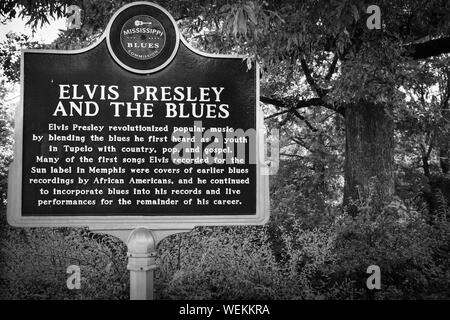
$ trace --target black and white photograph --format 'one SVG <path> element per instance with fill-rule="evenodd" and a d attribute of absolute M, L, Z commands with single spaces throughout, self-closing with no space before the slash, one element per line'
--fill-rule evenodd
<path fill-rule="evenodd" d="M 21 301 L 138 300 L 163 304 L 167 319 L 223 319 L 246 316 L 258 319 L 279 319 L 283 310 L 298 310 L 302 302 L 450 300 L 450 2 L 446 0 L 365 1 L 355 0 L 207 0 L 123 1 L 101 0 L 0 1 L 0 299 Z"/>

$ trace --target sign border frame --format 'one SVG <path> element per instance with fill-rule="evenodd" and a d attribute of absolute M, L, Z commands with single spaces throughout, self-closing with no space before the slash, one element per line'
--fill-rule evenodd
<path fill-rule="evenodd" d="M 154 230 L 183 229 L 191 229 L 197 226 L 257 225 L 262 225 L 268 222 L 270 216 L 269 181 L 269 176 L 263 173 L 269 171 L 267 165 L 261 160 L 265 158 L 264 151 L 264 135 L 263 131 L 264 123 L 263 113 L 259 103 L 260 91 L 260 76 L 259 65 L 255 62 L 256 111 L 256 214 L 240 215 L 175 215 L 153 216 L 131 215 L 101 215 L 94 216 L 90 215 L 76 216 L 22 216 L 22 209 L 23 126 L 24 90 L 23 86 L 24 76 L 24 57 L 26 53 L 78 54 L 89 51 L 108 39 L 109 30 L 114 18 L 111 18 L 106 29 L 97 41 L 85 48 L 74 50 L 56 50 L 22 49 L 21 54 L 20 77 L 20 101 L 16 107 L 14 138 L 14 159 L 9 168 L 8 185 L 7 220 L 10 225 L 16 227 L 79 227 L 86 226 L 94 230 L 122 230 L 143 227 Z M 175 29 L 179 39 L 189 50 L 198 55 L 211 58 L 238 59 L 242 60 L 247 56 L 241 55 L 211 54 L 202 52 L 192 47 L 184 38 L 175 23 Z M 116 13 L 131 5 L 144 4 L 150 4 L 142 1 L 132 3 L 121 8 Z M 170 63 L 178 51 L 179 44 L 174 56 L 169 62 Z M 174 18 L 166 11 L 169 17 Z"/>

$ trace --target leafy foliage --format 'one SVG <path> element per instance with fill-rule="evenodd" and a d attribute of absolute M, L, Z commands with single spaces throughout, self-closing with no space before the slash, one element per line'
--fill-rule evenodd
<path fill-rule="evenodd" d="M 171 241 L 166 240 L 161 246 L 161 280 L 167 283 L 162 293 L 162 298 L 189 299 L 307 299 L 316 298 L 318 293 L 314 283 L 318 281 L 317 273 L 324 264 L 332 262 L 335 258 L 332 252 L 333 240 L 333 235 L 324 229 L 317 229 L 309 231 L 300 230 L 299 225 L 294 225 L 294 232 L 283 233 L 283 243 L 286 248 L 286 256 L 282 264 L 276 260 L 270 245 L 267 227 L 199 228 L 186 235 L 178 235 Z"/>
<path fill-rule="evenodd" d="M 12 160 L 13 154 L 13 122 L 13 115 L 7 107 L 5 102 L 5 98 L 8 91 L 7 86 L 4 79 L 0 85 L 0 204 L 1 206 L 6 199 L 7 185 L 8 167 Z"/>
<path fill-rule="evenodd" d="M 6 40 L 1 44 L 0 51 L 0 63 L 2 71 L 3 76 L 10 82 L 18 82 L 20 78 L 20 59 L 21 49 L 32 48 L 42 48 L 42 45 L 35 41 L 30 41 L 29 36 L 19 34 L 11 33 L 6 34 Z"/>
<path fill-rule="evenodd" d="M 15 229 L 5 226 L 4 215 L 6 215 L 2 209 L 2 229 L 0 253 L 0 298 L 5 299 L 83 299 L 128 299 L 128 289 L 129 277 L 126 268 L 126 257 L 124 245 L 117 242 L 115 251 L 105 245 L 84 237 L 81 230 L 65 228 L 55 229 Z M 69 276 L 66 271 L 70 265 L 76 265 L 80 267 L 81 281 L 81 290 L 69 290 L 66 283 Z"/>
<path fill-rule="evenodd" d="M 426 211 L 418 211 L 412 205 L 407 205 L 402 201 L 398 199 L 383 208 L 381 212 L 375 211 L 369 200 L 358 203 L 359 215 L 353 217 L 345 213 L 337 218 L 336 225 L 338 236 L 336 247 L 336 252 L 339 257 L 336 270 L 336 275 L 344 275 L 363 285 L 367 276 L 364 272 L 369 265 L 378 265 L 382 271 L 382 282 L 383 289 L 374 294 L 366 290 L 364 298 L 390 299 L 433 299 L 437 297 L 447 297 L 448 293 L 449 274 L 446 268 L 449 262 L 448 252 L 444 251 L 448 248 L 449 223 L 448 215 L 444 214 L 436 217 L 436 224 L 430 225 L 427 221 Z M 440 206 L 445 210 L 446 206 Z"/>

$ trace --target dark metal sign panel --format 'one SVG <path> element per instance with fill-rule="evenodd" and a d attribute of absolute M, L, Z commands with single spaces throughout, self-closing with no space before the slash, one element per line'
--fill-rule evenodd
<path fill-rule="evenodd" d="M 262 224 L 268 219 L 268 178 L 261 173 L 260 155 L 262 143 L 260 134 L 262 122 L 258 104 L 258 67 L 249 70 L 241 57 L 208 55 L 191 48 L 181 36 L 173 19 L 164 9 L 152 3 L 138 2 L 123 7 L 113 16 L 104 34 L 94 46 L 78 51 L 25 50 L 22 55 L 22 103 L 17 114 L 15 160 L 11 168 L 8 201 L 8 222 L 18 226 L 68 226 L 85 225 L 96 228 L 123 229 L 145 226 L 154 229 L 190 228 L 197 225 Z"/>

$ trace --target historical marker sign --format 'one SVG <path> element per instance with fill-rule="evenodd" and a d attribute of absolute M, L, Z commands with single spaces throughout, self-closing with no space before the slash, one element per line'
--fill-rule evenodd
<path fill-rule="evenodd" d="M 8 206 L 8 221 L 14 226 L 71 226 L 86 225 L 94 228 L 115 229 L 130 229 L 141 226 L 153 229 L 184 229 L 199 225 L 262 224 L 268 220 L 268 177 L 261 174 L 260 155 L 262 143 L 258 90 L 259 81 L 257 67 L 248 70 L 241 57 L 204 54 L 192 49 L 180 35 L 174 20 L 162 7 L 146 2 L 138 2 L 123 7 L 114 15 L 101 39 L 91 47 L 78 51 L 24 50 L 22 54 L 21 105 L 17 114 L 15 159 L 10 171 Z"/>

